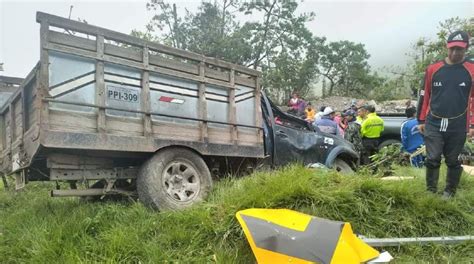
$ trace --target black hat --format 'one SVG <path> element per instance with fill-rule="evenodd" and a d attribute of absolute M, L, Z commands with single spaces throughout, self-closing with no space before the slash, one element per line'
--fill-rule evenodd
<path fill-rule="evenodd" d="M 450 48 L 455 47 L 468 48 L 469 44 L 469 36 L 466 32 L 462 31 L 455 31 L 449 35 L 447 42 L 447 47 Z"/>

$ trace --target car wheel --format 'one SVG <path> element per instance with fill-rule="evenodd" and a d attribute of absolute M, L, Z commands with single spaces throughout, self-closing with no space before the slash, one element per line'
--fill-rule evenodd
<path fill-rule="evenodd" d="M 212 186 L 212 181 L 211 174 L 204 160 L 197 154 L 189 150 L 181 148 L 170 148 L 156 153 L 152 158 L 145 162 L 140 170 L 137 181 L 137 189 L 140 201 L 149 207 L 161 210 L 176 210 L 188 207 L 204 199 L 209 192 Z"/>
<path fill-rule="evenodd" d="M 343 174 L 349 174 L 354 173 L 354 171 L 350 165 L 345 161 L 339 158 L 338 158 L 334 161 L 333 168 L 334 169 L 339 172 Z"/>

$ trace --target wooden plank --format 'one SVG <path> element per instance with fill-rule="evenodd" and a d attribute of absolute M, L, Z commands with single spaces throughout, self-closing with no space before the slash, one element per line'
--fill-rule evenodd
<path fill-rule="evenodd" d="M 8 154 L 11 150 L 11 145 L 12 141 L 11 134 L 11 117 L 10 106 L 9 104 L 8 111 L 6 111 L 4 115 L 5 121 L 5 148 L 8 152 Z"/>
<path fill-rule="evenodd" d="M 72 111 L 58 110 L 54 109 L 50 109 L 50 124 L 51 130 L 72 132 L 97 133 L 97 115 L 88 113 L 83 113 Z"/>
<path fill-rule="evenodd" d="M 6 146 L 5 137 L 6 133 L 5 128 L 5 119 L 3 114 L 0 114 L 0 151 L 2 151 Z"/>
<path fill-rule="evenodd" d="M 40 34 L 40 44 L 41 48 L 40 53 L 40 69 L 39 78 L 38 97 L 41 98 L 48 97 L 49 95 L 49 52 L 47 48 L 48 44 L 48 39 L 49 25 L 47 21 L 41 21 Z M 49 127 L 48 121 L 49 123 L 49 104 L 46 102 L 41 102 L 40 100 L 41 105 L 40 112 L 40 118 L 39 122 L 42 129 L 47 130 Z"/>
<path fill-rule="evenodd" d="M 245 129 L 240 128 L 239 131 L 238 145 L 247 145 L 252 146 L 259 145 L 262 141 L 262 139 L 257 136 L 256 129 L 248 129 L 248 128 L 244 130 Z"/>
<path fill-rule="evenodd" d="M 143 57 L 142 52 L 141 50 L 137 50 L 137 48 L 127 48 L 121 47 L 114 45 L 105 43 L 104 48 L 104 53 L 110 55 L 122 58 L 129 59 L 134 61 L 141 62 Z"/>
<path fill-rule="evenodd" d="M 57 32 L 49 30 L 48 35 L 48 40 L 51 42 L 68 46 L 84 49 L 95 52 L 97 47 L 96 46 L 96 42 L 93 40 L 88 39 L 71 35 Z"/>
<path fill-rule="evenodd" d="M 189 63 L 185 63 L 178 61 L 166 58 L 156 55 L 150 55 L 149 60 L 149 64 L 160 67 L 166 68 L 183 72 L 190 73 L 194 75 L 198 75 L 199 73 L 198 65 L 196 65 Z"/>
<path fill-rule="evenodd" d="M 235 83 L 237 84 L 251 88 L 255 88 L 256 86 L 255 81 L 255 77 L 250 78 L 246 77 L 238 76 L 236 74 L 235 79 Z"/>
<path fill-rule="evenodd" d="M 206 67 L 205 74 L 205 76 L 210 78 L 219 80 L 227 82 L 230 82 L 230 72 L 223 72 L 213 69 Z"/>
<path fill-rule="evenodd" d="M 95 77 L 96 83 L 96 104 L 101 107 L 98 109 L 97 122 L 97 128 L 99 133 L 107 133 L 106 115 L 104 107 L 106 103 L 106 93 L 104 75 L 104 62 L 100 60 L 104 57 L 104 37 L 99 35 L 100 36 L 96 36 L 97 46 L 97 57 Z"/>
<path fill-rule="evenodd" d="M 24 129 L 23 122 L 23 109 L 22 98 L 19 98 L 18 100 L 13 103 L 14 111 L 14 128 L 15 126 L 14 134 L 14 138 L 22 140 L 23 132 L 23 127 Z"/>
<path fill-rule="evenodd" d="M 197 82 L 204 82 L 208 84 L 219 86 L 226 88 L 232 88 L 229 83 L 208 78 L 205 78 L 186 73 L 168 69 L 161 67 L 150 65 L 147 70 L 171 76 L 178 78 L 181 78 Z M 96 54 L 92 52 L 71 47 L 63 46 L 58 44 L 52 43 L 47 44 L 47 49 L 72 54 L 88 58 L 97 59 Z M 116 57 L 109 55 L 104 55 L 103 61 L 117 64 L 135 68 L 143 70 L 144 66 L 141 63 L 121 58 Z"/>
<path fill-rule="evenodd" d="M 155 138 L 174 140 L 191 141 L 200 141 L 200 129 L 196 124 L 196 126 L 167 122 L 153 121 L 153 134 Z"/>
<path fill-rule="evenodd" d="M 198 106 L 199 118 L 203 120 L 207 120 L 208 119 L 207 114 L 207 103 L 205 94 L 206 86 L 204 82 L 200 82 L 198 88 Z M 204 121 L 200 121 L 200 140 L 207 143 L 208 141 L 208 123 Z M 202 61 L 199 66 L 199 74 L 201 77 L 204 76 L 205 72 L 205 65 Z"/>
<path fill-rule="evenodd" d="M 15 141 L 16 137 L 16 129 L 15 114 L 15 109 L 13 103 L 13 101 L 10 105 L 10 111 L 9 109 L 10 119 L 10 138 L 11 136 L 10 145 L 10 149 L 12 144 L 11 143 Z"/>
<path fill-rule="evenodd" d="M 208 126 L 209 143 L 226 144 L 233 144 L 232 138 L 231 137 L 231 133 L 229 133 L 229 128 L 220 128 L 212 126 Z"/>
<path fill-rule="evenodd" d="M 256 89 L 255 90 L 255 111 L 254 109 L 255 117 L 255 122 L 256 122 L 255 126 L 260 128 L 262 127 L 262 123 L 261 100 L 261 79 L 259 76 L 255 81 L 255 85 Z M 258 129 L 257 132 L 257 137 L 263 139 L 262 129 Z"/>
<path fill-rule="evenodd" d="M 217 59 L 203 56 L 200 54 L 195 53 L 174 48 L 153 42 L 140 39 L 132 36 L 107 29 L 90 25 L 76 21 L 40 12 L 37 12 L 36 18 L 37 22 L 44 22 L 56 27 L 67 29 L 91 35 L 102 35 L 107 39 L 113 40 L 122 43 L 133 45 L 139 47 L 146 45 L 151 49 L 160 52 L 193 60 L 196 61 L 200 61 L 220 67 L 227 68 L 235 68 L 237 71 L 251 75 L 260 76 L 260 72 L 243 66 L 234 64 Z"/>
<path fill-rule="evenodd" d="M 231 89 L 229 92 L 229 108 L 228 119 L 231 124 L 235 124 L 236 124 L 236 110 L 235 93 L 235 89 Z M 234 125 L 230 126 L 231 139 L 233 144 L 237 144 L 238 138 L 237 127 Z M 231 69 L 230 74 L 230 83 L 233 87 L 235 84 L 235 73 L 234 69 Z"/>
<path fill-rule="evenodd" d="M 149 136 L 153 133 L 152 128 L 152 122 L 150 113 L 151 111 L 151 99 L 150 95 L 149 76 L 149 70 L 143 70 L 142 75 L 142 80 L 141 101 L 142 112 L 148 113 L 143 116 L 143 132 L 145 137 Z M 149 52 L 148 47 L 145 46 L 143 49 L 143 64 L 146 69 L 149 65 Z"/>
<path fill-rule="evenodd" d="M 112 134 L 130 136 L 143 136 L 144 134 L 142 119 L 122 117 L 107 115 L 107 133 Z"/>

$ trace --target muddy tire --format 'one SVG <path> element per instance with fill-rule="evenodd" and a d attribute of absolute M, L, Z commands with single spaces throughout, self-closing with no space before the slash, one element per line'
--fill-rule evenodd
<path fill-rule="evenodd" d="M 142 203 L 151 208 L 161 210 L 179 210 L 190 206 L 205 199 L 209 192 L 212 186 L 212 180 L 210 172 L 204 160 L 197 154 L 189 150 L 180 148 L 170 148 L 158 152 L 150 159 L 143 164 L 139 172 L 137 182 L 137 189 L 139 198 Z"/>
<path fill-rule="evenodd" d="M 354 173 L 354 171 L 350 165 L 345 161 L 339 158 L 338 158 L 334 161 L 333 168 L 334 169 L 339 172 L 343 174 L 349 174 Z"/>

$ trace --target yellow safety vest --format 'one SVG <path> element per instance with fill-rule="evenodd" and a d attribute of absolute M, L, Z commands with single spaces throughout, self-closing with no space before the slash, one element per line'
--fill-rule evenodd
<path fill-rule="evenodd" d="M 383 119 L 376 115 L 376 113 L 369 113 L 366 119 L 362 122 L 361 129 L 361 134 L 362 138 L 379 138 L 381 133 L 384 129 L 384 123 Z"/>

